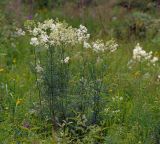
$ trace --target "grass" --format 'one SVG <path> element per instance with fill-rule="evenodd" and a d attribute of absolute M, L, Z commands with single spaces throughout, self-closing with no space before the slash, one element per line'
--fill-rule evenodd
<path fill-rule="evenodd" d="M 56 143 L 58 137 L 61 143 L 68 144 L 76 143 L 77 144 L 83 143 L 90 144 L 94 143 L 115 144 L 158 144 L 160 140 L 160 84 L 158 77 L 160 73 L 159 65 L 154 67 L 148 66 L 146 64 L 138 65 L 129 70 L 128 63 L 132 56 L 132 51 L 137 42 L 140 42 L 146 51 L 154 50 L 155 54 L 160 57 L 158 41 L 154 42 L 152 36 L 147 35 L 147 38 L 139 38 L 135 35 L 130 41 L 126 36 L 126 31 L 122 39 L 122 37 L 118 35 L 117 39 L 119 46 L 118 50 L 113 54 L 102 55 L 100 58 L 105 60 L 107 66 L 105 70 L 102 71 L 100 66 L 96 64 L 95 68 L 97 73 L 96 79 L 91 78 L 91 69 L 86 69 L 90 73 L 85 77 L 93 82 L 93 88 L 100 84 L 96 80 L 100 77 L 99 74 L 104 73 L 103 80 L 104 87 L 101 93 L 102 102 L 100 115 L 101 117 L 101 121 L 95 124 L 91 124 L 91 108 L 87 109 L 88 104 L 85 104 L 86 110 L 84 113 L 77 111 L 77 107 L 81 101 L 81 98 L 85 92 L 90 96 L 90 81 L 82 83 L 77 82 L 80 77 L 81 67 L 83 63 L 75 56 L 75 50 L 69 52 L 74 57 L 70 66 L 71 76 L 72 76 L 69 82 L 69 94 L 76 93 L 79 97 L 72 95 L 67 95 L 71 105 L 68 108 L 69 114 L 55 131 L 52 126 L 49 110 L 47 106 L 47 102 L 43 99 L 40 105 L 39 98 L 39 90 L 36 85 L 36 78 L 34 69 L 35 65 L 34 50 L 29 44 L 29 37 L 18 38 L 13 36 L 12 24 L 8 24 L 4 14 L 4 16 L 0 18 L 2 22 L 0 30 L 2 33 L 0 37 L 1 44 L 0 45 L 0 143 L 5 144 L 16 143 L 48 144 Z M 71 25 L 76 26 L 83 22 L 81 18 L 74 16 L 72 18 L 58 9 L 52 12 L 46 10 L 46 12 L 40 11 L 35 17 L 35 19 L 40 20 L 51 18 L 65 19 Z M 99 35 L 99 30 L 103 31 L 103 27 L 98 18 L 92 19 L 94 18 L 87 15 L 85 18 L 84 22 L 93 36 L 92 39 L 98 38 L 109 39 L 114 36 L 113 33 L 106 34 L 100 33 Z M 86 54 L 90 63 L 87 65 L 92 66 L 94 58 L 90 52 Z M 85 117 L 81 116 L 85 113 L 89 121 L 85 122 Z M 121 24 L 121 20 L 119 20 L 114 28 Z M 45 97 L 45 93 L 40 96 Z M 9 31 L 3 31 L 7 29 L 8 27 Z M 106 24 L 111 25 L 108 21 Z M 123 32 L 124 27 L 122 27 Z M 73 110 L 74 112 L 70 114 Z"/>

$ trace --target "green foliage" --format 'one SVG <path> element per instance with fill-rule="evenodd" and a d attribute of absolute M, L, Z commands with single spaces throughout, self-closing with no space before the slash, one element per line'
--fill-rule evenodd
<path fill-rule="evenodd" d="M 113 30 L 113 34 L 117 37 L 120 37 L 124 39 L 129 38 L 137 38 L 142 39 L 150 37 L 154 37 L 158 28 L 159 27 L 156 27 L 154 20 L 154 18 L 153 18 L 148 14 L 140 12 L 134 12 L 129 14 L 125 16 L 124 15 L 124 20 L 122 20 L 118 18 L 112 20 L 110 24 L 110 26 Z M 149 29 L 152 27 L 152 30 Z"/>
<path fill-rule="evenodd" d="M 152 9 L 147 11 L 146 4 L 143 10 L 137 7 L 123 15 L 120 7 L 113 8 L 112 20 L 105 23 L 108 34 L 102 38 L 107 39 L 112 36 L 117 38 L 120 46 L 117 52 L 110 54 L 95 55 L 89 50 L 83 51 L 79 45 L 76 49 L 70 50 L 65 52 L 65 57 L 69 55 L 72 58 L 69 64 L 63 69 L 60 66 L 59 60 L 63 58 L 57 55 L 55 58 L 51 59 L 52 52 L 46 53 L 36 49 L 36 57 L 42 60 L 42 65 L 49 63 L 45 68 L 45 78 L 54 80 L 44 84 L 37 86 L 35 68 L 35 51 L 29 44 L 29 40 L 28 36 L 18 38 L 15 33 L 18 21 L 12 23 L 14 18 L 9 20 L 4 10 L 5 6 L 8 1 L 0 1 L 0 98 L 0 143 L 5 144 L 30 143 L 41 144 L 52 144 L 56 143 L 69 144 L 93 144 L 97 143 L 112 144 L 158 144 L 160 141 L 160 80 L 158 76 L 160 72 L 159 64 L 152 67 L 146 63 L 134 64 L 131 68 L 127 65 L 131 57 L 134 46 L 137 42 L 141 42 L 147 52 L 152 50 L 154 55 L 160 57 L 159 44 L 159 24 L 158 13 Z M 70 24 L 74 26 L 79 25 L 82 21 L 81 17 L 64 14 L 61 9 L 58 8 L 53 11 L 40 11 L 35 16 L 35 20 L 40 20 L 59 17 L 66 20 Z M 99 32 L 102 28 L 98 19 L 92 17 L 86 14 L 84 19 L 84 23 L 94 35 L 92 38 L 99 37 Z M 49 3 L 54 1 L 36 1 L 36 7 L 42 8 L 45 7 L 52 7 Z M 53 131 L 53 120 L 50 116 L 50 110 L 53 110 L 57 113 L 55 118 L 57 126 Z M 25 26 L 34 26 L 34 21 L 27 21 Z M 131 1 L 131 3 L 137 2 L 144 3 L 152 3 L 152 1 Z M 50 97 L 53 92 L 56 97 L 52 97 L 52 101 L 56 105 L 51 104 Z M 51 68 L 51 63 L 48 59 L 52 60 L 55 67 Z M 58 6 L 63 1 L 55 1 Z M 156 3 L 153 1 L 153 9 Z M 57 53 L 61 53 L 58 49 Z M 91 12 L 87 9 L 89 14 Z"/>
<path fill-rule="evenodd" d="M 82 144 L 87 143 L 85 144 L 94 143 L 103 143 L 104 141 L 103 137 L 102 137 L 105 131 L 105 128 L 102 127 L 97 125 L 92 126 L 88 126 L 87 124 L 87 120 L 85 116 L 86 115 L 79 114 L 78 113 L 72 118 L 70 118 L 61 125 L 60 124 L 60 128 L 59 132 L 60 132 L 59 142 L 63 144 L 71 144 L 73 143 L 78 144 Z"/>

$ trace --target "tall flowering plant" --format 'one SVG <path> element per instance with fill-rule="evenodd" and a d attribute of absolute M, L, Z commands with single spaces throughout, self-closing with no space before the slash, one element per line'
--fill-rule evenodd
<path fill-rule="evenodd" d="M 52 115 L 53 124 L 55 128 L 58 122 L 66 119 L 68 115 L 69 103 L 69 98 L 70 82 L 72 78 L 71 73 L 74 75 L 80 73 L 80 82 L 78 95 L 81 97 L 81 112 L 85 112 L 86 90 L 86 86 L 84 82 L 85 78 L 91 85 L 91 79 L 95 82 L 94 86 L 89 86 L 91 90 L 90 92 L 91 98 L 93 95 L 93 116 L 97 120 L 98 114 L 97 110 L 100 105 L 99 101 L 100 91 L 99 85 L 97 88 L 96 83 L 98 80 L 96 66 L 101 54 L 106 52 L 113 52 L 117 49 L 118 45 L 112 40 L 105 42 L 101 40 L 91 41 L 90 36 L 86 27 L 82 25 L 79 26 L 79 28 L 74 28 L 66 23 L 50 19 L 52 20 L 47 20 L 41 23 L 39 22 L 37 23 L 27 24 L 27 30 L 31 36 L 30 43 L 35 49 L 35 67 L 37 79 L 37 85 L 38 85 L 42 95 L 44 96 L 47 101 L 48 106 Z M 80 53 L 82 59 L 82 63 L 79 68 L 76 74 L 74 74 L 71 71 L 72 68 L 70 68 L 75 55 Z M 94 60 L 91 63 L 87 60 L 90 54 L 91 56 L 90 60 Z"/>

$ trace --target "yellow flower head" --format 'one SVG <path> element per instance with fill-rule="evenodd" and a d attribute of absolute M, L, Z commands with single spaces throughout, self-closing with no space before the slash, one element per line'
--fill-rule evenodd
<path fill-rule="evenodd" d="M 14 58 L 13 61 L 14 65 L 16 62 L 16 58 Z"/>
<path fill-rule="evenodd" d="M 140 71 L 138 71 L 134 73 L 135 78 L 136 77 L 139 77 L 141 75 Z"/>
<path fill-rule="evenodd" d="M 157 57 L 160 57 L 160 52 L 157 51 L 153 54 Z"/>
<path fill-rule="evenodd" d="M 20 105 L 22 103 L 22 99 L 17 99 L 16 104 L 16 106 Z"/>
<path fill-rule="evenodd" d="M 2 68 L 0 68 L 0 72 L 3 72 L 5 70 Z"/>

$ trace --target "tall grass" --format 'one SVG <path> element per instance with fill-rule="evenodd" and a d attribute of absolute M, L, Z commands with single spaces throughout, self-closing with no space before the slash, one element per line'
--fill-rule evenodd
<path fill-rule="evenodd" d="M 158 144 L 160 141 L 160 107 L 160 88 L 160 76 L 159 60 L 154 67 L 146 61 L 138 62 L 128 65 L 132 58 L 135 45 L 139 42 L 146 52 L 153 51 L 153 56 L 159 57 L 159 34 L 157 30 L 158 24 L 155 14 L 147 12 L 146 17 L 150 16 L 152 23 L 148 25 L 143 18 L 144 15 L 138 12 L 125 15 L 125 9 L 114 8 L 109 17 L 105 18 L 107 15 L 100 11 L 99 15 L 103 17 L 101 22 L 97 14 L 93 15 L 93 7 L 84 9 L 83 22 L 89 29 L 92 35 L 90 40 L 86 42 L 93 48 L 84 49 L 84 43 L 78 43 L 75 45 L 46 46 L 46 45 L 34 47 L 29 44 L 31 34 L 20 37 L 15 32 L 15 24 L 11 24 L 12 19 L 8 20 L 2 12 L 0 15 L 1 22 L 0 27 L 0 97 L 0 143 L 42 143 L 87 144 L 102 143 L 106 144 L 110 143 L 117 144 Z M 74 10 L 70 7 L 62 10 L 56 9 L 52 11 L 40 10 L 34 18 L 40 20 L 46 19 L 58 16 L 62 20 L 64 19 L 76 28 L 82 21 L 82 17 L 75 13 L 71 16 Z M 105 44 L 105 39 L 109 39 L 111 35 L 117 37 L 119 46 L 117 51 L 113 53 L 109 51 L 101 52 L 94 51 L 92 42 L 96 42 L 95 38 L 103 38 Z M 147 25 L 147 30 L 144 37 L 139 38 L 140 33 L 137 31 L 127 38 L 130 25 L 134 25 L 135 22 L 138 30 Z M 108 31 L 104 35 L 102 28 Z M 111 16 L 115 16 L 112 21 Z M 134 16 L 134 21 L 130 18 Z M 32 25 L 36 26 L 37 22 Z M 143 23 L 142 26 L 139 21 Z M 109 10 L 104 8 L 103 10 Z"/>

